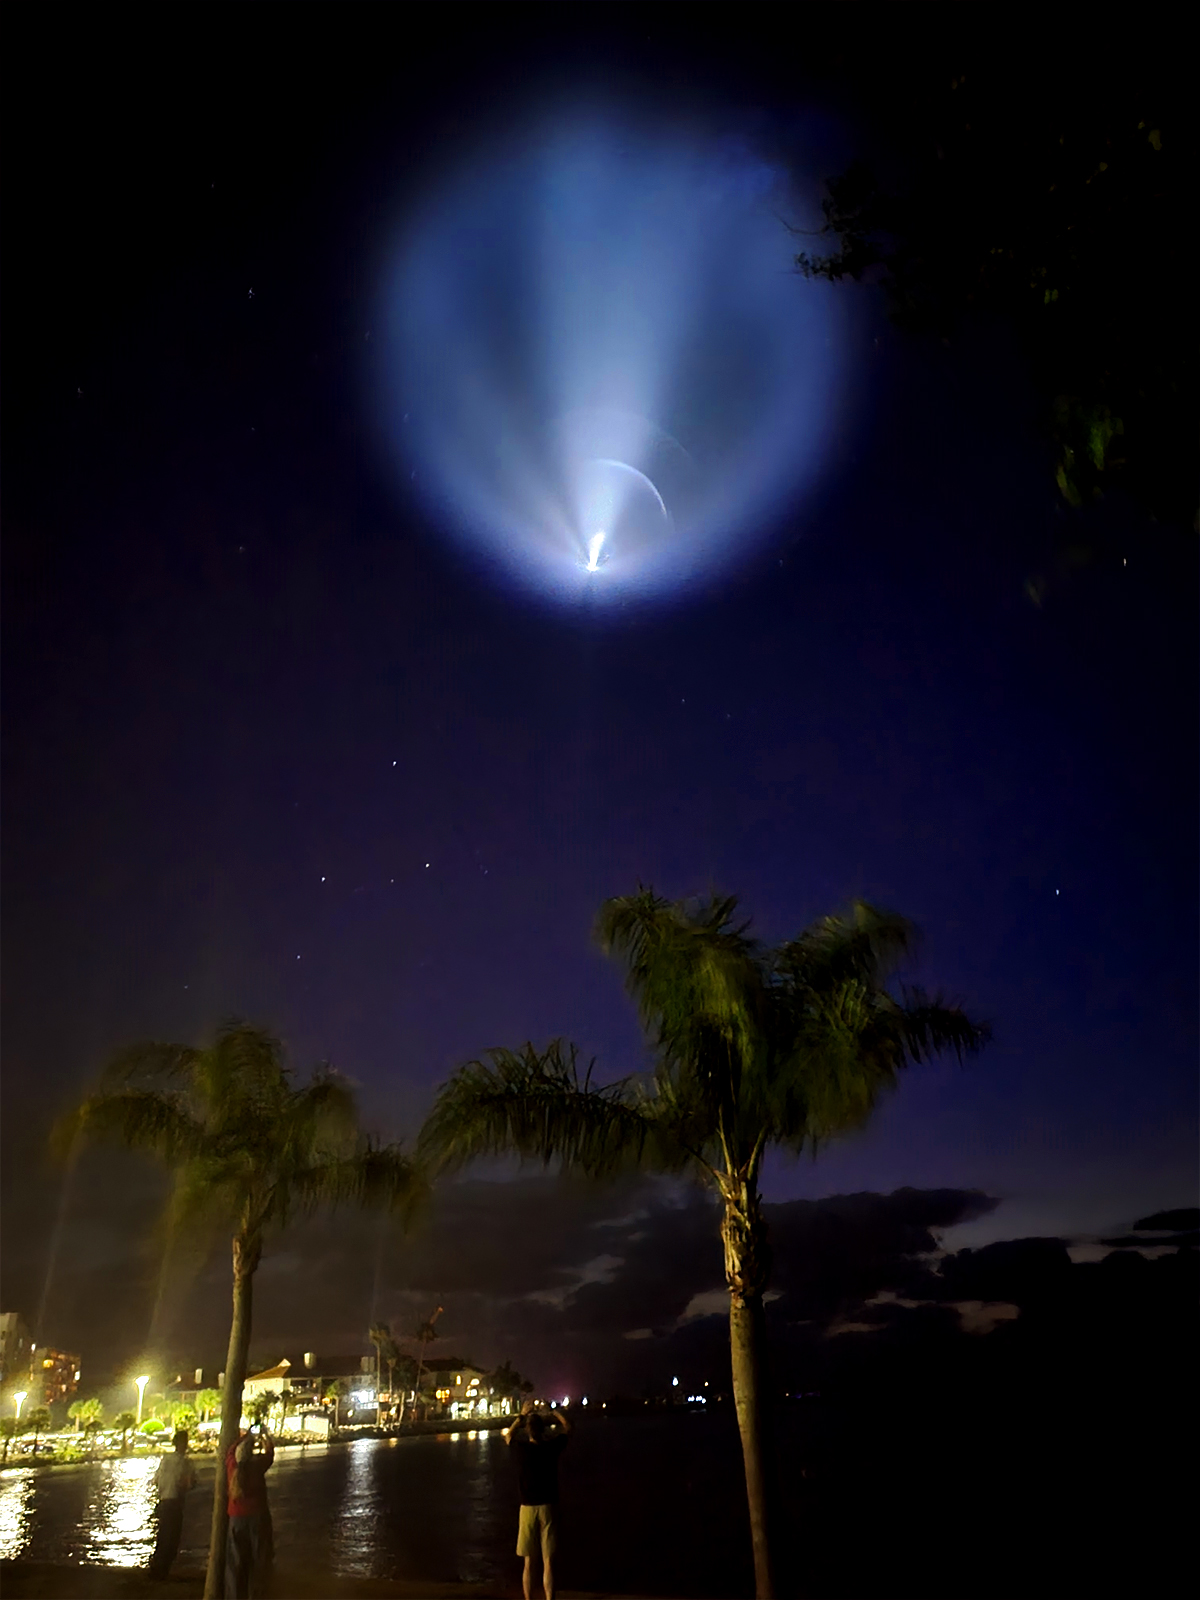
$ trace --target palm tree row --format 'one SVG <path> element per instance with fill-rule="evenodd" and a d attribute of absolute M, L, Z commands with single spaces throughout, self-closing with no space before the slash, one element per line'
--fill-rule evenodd
<path fill-rule="evenodd" d="M 720 1201 L 735 1403 L 743 1448 L 757 1593 L 764 1600 L 774 1592 L 763 1378 L 770 1253 L 759 1187 L 763 1158 L 772 1146 L 799 1153 L 863 1123 L 904 1066 L 949 1049 L 961 1057 L 984 1044 L 988 1030 L 942 1000 L 888 985 L 912 947 L 914 930 L 903 919 L 861 903 L 772 948 L 752 938 L 731 897 L 676 904 L 643 890 L 605 903 L 596 926 L 600 943 L 622 963 L 653 1053 L 649 1072 L 603 1085 L 567 1042 L 492 1051 L 458 1070 L 439 1091 L 413 1157 L 362 1135 L 349 1085 L 326 1067 L 296 1085 L 274 1037 L 247 1024 L 229 1024 L 209 1049 L 150 1043 L 124 1051 L 60 1131 L 60 1140 L 107 1135 L 161 1156 L 175 1173 L 169 1220 L 176 1225 L 207 1219 L 231 1230 L 232 1316 L 221 1410 L 220 1461 L 237 1436 L 250 1339 L 254 1277 L 269 1237 L 294 1218 L 326 1204 L 381 1205 L 411 1216 L 433 1178 L 481 1157 L 511 1154 L 601 1179 L 632 1170 L 692 1176 L 713 1189 Z M 205 1597 L 215 1600 L 222 1583 L 226 1527 L 224 1474 L 217 1471 Z M 402 1359 L 389 1327 L 373 1324 L 377 1382 Z M 418 1329 L 417 1389 L 440 1307 Z"/>

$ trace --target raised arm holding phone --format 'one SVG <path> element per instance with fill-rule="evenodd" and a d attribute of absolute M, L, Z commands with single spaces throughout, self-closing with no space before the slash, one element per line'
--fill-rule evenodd
<path fill-rule="evenodd" d="M 558 1463 L 573 1428 L 565 1412 L 536 1407 L 532 1400 L 525 1400 L 519 1417 L 502 1435 L 517 1458 L 521 1500 L 517 1554 L 524 1561 L 523 1586 L 525 1600 L 532 1600 L 534 1558 L 540 1549 L 545 1600 L 555 1600 L 553 1564 L 557 1543 Z"/>

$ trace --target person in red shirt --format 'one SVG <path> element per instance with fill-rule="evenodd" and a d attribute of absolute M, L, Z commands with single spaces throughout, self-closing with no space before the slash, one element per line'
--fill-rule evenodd
<path fill-rule="evenodd" d="M 264 1475 L 273 1463 L 274 1444 L 266 1430 L 255 1428 L 240 1436 L 226 1455 L 229 1518 L 226 1545 L 225 1600 L 252 1600 L 266 1592 L 273 1556 L 272 1527 Z"/>

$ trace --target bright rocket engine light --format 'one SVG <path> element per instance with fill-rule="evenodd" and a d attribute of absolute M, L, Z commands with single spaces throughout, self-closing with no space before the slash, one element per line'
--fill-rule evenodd
<path fill-rule="evenodd" d="M 442 174 L 408 220 L 385 285 L 388 430 L 400 478 L 443 526 L 478 552 L 504 581 L 561 601 L 590 593 L 665 597 L 754 553 L 776 517 L 816 484 L 841 388 L 840 330 L 829 286 L 799 278 L 792 270 L 794 242 L 779 218 L 798 211 L 783 173 L 741 143 L 698 129 L 615 111 L 546 118 Z"/>

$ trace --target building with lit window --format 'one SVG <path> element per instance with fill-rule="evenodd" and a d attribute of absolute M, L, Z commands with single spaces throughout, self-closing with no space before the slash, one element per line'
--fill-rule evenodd
<path fill-rule="evenodd" d="M 30 1381 L 31 1391 L 40 1394 L 40 1403 L 49 1406 L 59 1402 L 69 1403 L 78 1391 L 81 1371 L 79 1355 L 65 1352 L 45 1346 L 31 1345 Z"/>
<path fill-rule="evenodd" d="M 431 1389 L 436 1402 L 452 1419 L 510 1414 L 513 1408 L 513 1396 L 499 1394 L 488 1381 L 488 1373 L 468 1363 L 442 1358 L 437 1358 L 427 1363 L 423 1380 L 423 1390 Z"/>

